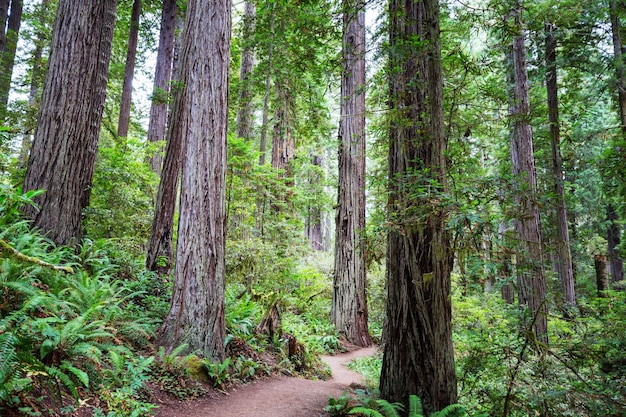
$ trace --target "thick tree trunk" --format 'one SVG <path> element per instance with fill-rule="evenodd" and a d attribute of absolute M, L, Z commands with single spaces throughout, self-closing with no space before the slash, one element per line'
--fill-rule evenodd
<path fill-rule="evenodd" d="M 117 0 L 91 0 L 78 3 L 68 0 L 61 0 L 58 6 L 47 73 L 44 84 L 37 127 L 24 182 L 23 190 L 46 189 L 45 193 L 35 199 L 41 210 L 28 207 L 25 211 L 33 220 L 33 226 L 39 228 L 58 244 L 78 243 L 82 236 L 81 218 L 83 209 L 88 206 L 105 98 Z"/>
<path fill-rule="evenodd" d="M 118 137 L 124 137 L 128 136 L 132 99 L 132 93 L 134 73 L 139 29 L 139 24 L 141 12 L 141 0 L 134 0 L 131 15 L 129 36 L 123 84 L 117 133 Z"/>
<path fill-rule="evenodd" d="M 370 346 L 371 339 L 368 329 L 368 316 L 366 292 L 365 231 L 365 55 L 365 18 L 364 3 L 357 0 L 343 0 L 343 61 L 341 91 L 341 109 L 339 131 L 339 180 L 336 228 L 334 278 L 331 317 L 336 329 L 345 336 L 348 341 L 359 346 Z"/>
<path fill-rule="evenodd" d="M 149 142 L 154 143 L 165 139 L 167 120 L 169 105 L 170 82 L 172 78 L 172 73 L 175 35 L 177 8 L 177 0 L 164 0 L 161 19 L 161 24 L 155 71 L 149 122 L 147 136 Z M 159 151 L 149 159 L 152 171 L 156 173 L 160 173 L 163 159 Z"/>
<path fill-rule="evenodd" d="M 245 4 L 242 39 L 244 45 L 242 49 L 241 56 L 239 87 L 239 105 L 236 122 L 236 128 L 237 136 L 249 140 L 253 139 L 254 125 L 254 112 L 252 76 L 255 63 L 254 51 L 252 43 L 254 32 L 256 10 L 256 6 L 252 0 L 246 0 Z"/>
<path fill-rule="evenodd" d="M 597 292 L 598 297 L 606 297 L 606 291 L 609 290 L 609 281 L 607 269 L 607 260 L 606 256 L 602 255 L 594 255 L 594 263 L 596 275 Z"/>
<path fill-rule="evenodd" d="M 511 121 L 511 131 L 510 152 L 512 163 L 512 173 L 518 188 L 515 193 L 514 200 L 517 217 L 514 222 L 518 246 L 516 271 L 518 286 L 518 301 L 521 307 L 528 308 L 533 321 L 532 329 L 540 340 L 547 342 L 547 318 L 545 302 L 546 289 L 541 238 L 539 226 L 539 213 L 536 194 L 536 175 L 534 157 L 532 131 L 530 120 L 529 87 L 527 71 L 525 42 L 520 17 L 521 10 L 519 4 L 512 12 L 512 18 L 520 34 L 513 38 L 512 54 L 513 62 L 513 94 L 509 114 Z"/>
<path fill-rule="evenodd" d="M 191 0 L 187 7 L 187 16 L 182 48 L 180 74 L 183 87 L 175 99 L 179 115 L 176 120 L 185 136 L 183 159 L 176 263 L 171 307 L 159 334 L 160 343 L 171 349 L 184 343 L 188 344 L 188 351 L 200 351 L 205 357 L 218 361 L 225 359 L 224 341 L 225 229 L 225 187 L 228 105 L 228 77 L 230 56 L 231 2 L 219 0 Z"/>
<path fill-rule="evenodd" d="M 1 56 L 0 77 L 0 115 L 4 121 L 6 115 L 7 108 L 12 76 L 15 62 L 15 58 L 22 17 L 23 4 L 23 0 L 12 0 L 6 33 L 4 46 L 0 51 Z"/>
<path fill-rule="evenodd" d="M 566 304 L 571 305 L 576 304 L 573 267 L 568 226 L 568 218 L 565 198 L 563 166 L 560 145 L 560 130 L 556 57 L 556 40 L 554 36 L 554 26 L 548 23 L 545 28 L 546 36 L 546 83 L 552 155 L 552 163 L 556 201 L 556 208 L 558 237 L 556 243 L 559 279 L 561 283 L 563 297 Z"/>
<path fill-rule="evenodd" d="M 286 170 L 287 177 L 290 166 L 290 162 L 295 155 L 295 142 L 292 135 L 291 116 L 291 101 L 290 90 L 287 84 L 285 85 L 277 86 L 277 102 L 274 112 L 272 144 L 271 164 L 273 168 Z"/>
<path fill-rule="evenodd" d="M 607 239 L 610 269 L 612 282 L 617 282 L 624 279 L 624 271 L 623 262 L 618 254 L 617 249 L 621 242 L 620 233 L 620 225 L 617 223 L 618 217 L 617 213 L 613 205 L 609 204 L 607 208 L 607 220 L 609 221 L 609 225 L 607 233 L 608 237 Z"/>
<path fill-rule="evenodd" d="M 445 151 L 447 143 L 443 130 L 442 77 L 439 31 L 439 6 L 437 0 L 392 0 L 390 7 L 390 95 L 391 115 L 389 162 L 389 214 L 390 228 L 387 246 L 387 279 L 388 283 L 387 322 L 384 333 L 385 346 L 380 383 L 381 396 L 387 400 L 407 403 L 410 394 L 417 394 L 423 401 L 425 412 L 429 414 L 457 401 L 457 392 L 451 324 L 450 279 L 453 257 L 450 248 L 450 237 L 440 199 L 446 190 L 446 166 Z M 432 193 L 417 195 L 413 189 L 427 186 L 431 188 Z"/>

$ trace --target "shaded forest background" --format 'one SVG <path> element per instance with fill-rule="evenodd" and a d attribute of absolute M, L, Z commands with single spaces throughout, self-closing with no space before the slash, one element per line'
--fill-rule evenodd
<path fill-rule="evenodd" d="M 72 16 L 72 1 L 7 1 L 0 3 L 0 74 L 0 411 L 20 415 L 152 415 L 156 402 L 147 386 L 184 400 L 203 394 L 195 376 L 218 388 L 275 372 L 321 376 L 318 354 L 342 349 L 343 343 L 383 345 L 380 356 L 354 364 L 370 378 L 367 397 L 332 399 L 328 413 L 343 416 L 356 405 L 380 412 L 397 400 L 409 407 L 409 394 L 420 395 L 427 415 L 455 403 L 464 415 L 620 416 L 626 412 L 626 299 L 623 267 L 626 208 L 626 78 L 622 39 L 626 5 L 619 1 L 456 1 L 372 2 L 318 0 L 244 1 L 224 6 L 223 36 L 192 30 L 192 23 L 219 26 L 202 14 L 221 2 L 94 0 L 90 35 L 99 36 L 97 52 L 82 51 L 99 59 L 89 67 L 52 57 L 51 50 L 63 48 L 55 31 L 59 15 Z M 177 338 L 184 326 L 174 321 L 181 243 L 220 223 L 223 227 L 206 246 L 196 276 L 221 276 L 224 282 L 200 279 L 199 287 L 222 297 L 208 315 L 213 331 L 195 338 L 210 342 Z M 67 167 L 49 169 L 36 144 L 74 136 L 85 139 L 74 147 L 93 160 L 92 175 L 80 173 L 74 186 L 63 185 L 80 152 L 70 153 Z M 185 192 L 213 193 L 212 185 L 185 186 L 185 166 L 204 154 L 198 173 L 211 172 L 224 181 L 188 223 L 183 223 Z M 75 102 L 45 93 L 55 67 L 76 90 Z M 437 347 L 417 354 L 427 364 L 406 382 L 396 374 L 415 359 L 416 339 Z M 223 111 L 223 124 L 193 128 L 197 108 Z M 75 213 L 61 208 L 58 217 L 46 219 L 48 195 L 66 203 L 77 200 Z M 210 62 L 210 69 L 223 67 L 221 84 L 208 72 L 196 78 L 193 62 Z M 101 54 L 109 32 L 110 61 Z M 57 134 L 42 127 L 59 119 Z M 342 124 L 358 113 L 362 125 Z M 394 314 L 427 318 L 402 322 Z M 220 96 L 220 104 L 196 104 Z M 439 21 L 440 31 L 423 22 Z"/>

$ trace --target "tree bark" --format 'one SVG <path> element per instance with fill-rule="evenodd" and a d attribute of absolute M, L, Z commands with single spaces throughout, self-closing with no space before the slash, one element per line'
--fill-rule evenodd
<path fill-rule="evenodd" d="M 134 0 L 131 15 L 129 36 L 123 84 L 117 133 L 118 137 L 127 137 L 129 129 L 132 100 L 132 93 L 134 73 L 137 47 L 141 9 L 142 5 L 141 0 Z"/>
<path fill-rule="evenodd" d="M 15 58 L 22 17 L 23 4 L 23 0 L 12 0 L 9 14 L 4 46 L 0 51 L 1 60 L 0 89 L 0 114 L 3 122 L 6 117 L 7 108 L 12 76 L 15 62 Z"/>
<path fill-rule="evenodd" d="M 387 243 L 387 323 L 384 333 L 385 346 L 380 383 L 381 397 L 406 404 L 411 393 L 422 398 L 425 413 L 429 414 L 457 401 L 457 382 L 455 373 L 451 323 L 450 280 L 453 258 L 446 222 L 447 217 L 440 200 L 446 193 L 446 164 L 445 153 L 447 142 L 443 129 L 442 79 L 439 18 L 439 5 L 437 0 L 392 0 L 390 6 L 390 105 L 389 196 L 388 206 L 390 227 Z M 418 194 L 413 191 L 417 188 L 430 188 L 430 193 Z"/>
<path fill-rule="evenodd" d="M 319 204 L 316 201 L 307 207 L 308 215 L 305 224 L 305 232 L 310 244 L 312 250 L 317 251 L 324 251 L 323 241 L 322 212 Z M 321 175 L 313 175 L 306 180 L 313 186 L 317 186 L 321 182 Z M 311 163 L 315 166 L 321 167 L 322 163 L 322 158 L 317 155 L 312 157 Z"/>
<path fill-rule="evenodd" d="M 556 242 L 558 259 L 558 272 L 565 303 L 570 306 L 576 304 L 575 293 L 575 286 L 568 225 L 568 218 L 565 197 L 563 166 L 560 145 L 560 129 L 556 57 L 556 40 L 554 34 L 555 27 L 549 23 L 545 25 L 546 41 L 546 85 L 548 106 L 549 126 L 552 154 L 552 163 L 556 204 L 557 225 L 558 237 Z"/>
<path fill-rule="evenodd" d="M 174 99 L 171 107 L 169 124 L 167 128 L 166 146 L 155 205 L 155 209 L 147 251 L 146 264 L 147 269 L 166 275 L 170 273 L 173 263 L 173 234 L 175 209 L 182 162 L 183 133 L 180 119 L 183 110 L 179 108 L 177 96 L 181 93 L 180 88 L 175 88 L 173 92 Z M 172 57 L 171 80 L 178 81 L 179 77 L 179 59 L 181 44 L 181 40 L 179 36 L 174 39 Z M 182 29 L 184 23 L 180 17 L 174 16 L 176 28 Z"/>
<path fill-rule="evenodd" d="M 240 74 L 239 85 L 239 105 L 236 122 L 236 128 L 237 136 L 249 140 L 253 139 L 254 125 L 254 112 L 252 76 L 255 63 L 254 48 L 253 50 L 252 40 L 254 32 L 256 9 L 254 2 L 250 0 L 246 0 L 245 5 L 242 40 L 244 44 L 241 54 Z"/>
<path fill-rule="evenodd" d="M 366 292 L 365 231 L 365 154 L 365 19 L 364 2 L 357 0 L 343 0 L 343 60 L 341 91 L 341 109 L 339 131 L 339 182 L 336 221 L 336 237 L 334 267 L 334 287 L 332 300 L 331 319 L 338 331 L 344 335 L 349 342 L 359 346 L 370 346 L 371 339 L 368 329 L 368 316 Z"/>
<path fill-rule="evenodd" d="M 295 155 L 295 142 L 292 135 L 291 116 L 292 99 L 290 95 L 290 90 L 287 83 L 277 86 L 276 106 L 274 112 L 271 161 L 272 168 L 278 169 L 289 170 L 289 164 Z"/>
<path fill-rule="evenodd" d="M 614 52 L 614 60 L 616 80 L 618 96 L 618 107 L 621 127 L 623 134 L 626 134 L 626 75 L 624 58 L 623 56 L 626 51 L 626 49 L 621 40 L 622 34 L 622 30 L 619 18 L 619 12 L 622 7 L 619 0 L 610 0 L 610 11 L 609 11 L 611 23 Z"/>
<path fill-rule="evenodd" d="M 169 106 L 170 83 L 172 76 L 176 18 L 178 8 L 176 0 L 163 0 L 160 32 L 155 71 L 149 122 L 147 136 L 149 142 L 154 143 L 165 139 L 167 124 L 167 118 Z M 150 165 L 153 172 L 160 174 L 163 160 L 160 152 L 156 152 L 150 159 Z"/>
<path fill-rule="evenodd" d="M 607 260 L 606 256 L 602 255 L 594 255 L 594 263 L 596 275 L 597 291 L 597 297 L 606 297 L 606 291 L 609 290 L 609 282 L 607 270 Z"/>
<path fill-rule="evenodd" d="M 615 0 L 610 0 L 610 16 L 613 40 L 615 73 L 618 96 L 618 106 L 622 135 L 626 136 L 626 64 L 624 61 L 624 55 L 626 48 L 622 41 L 622 29 L 619 18 L 620 13 L 624 7 L 622 2 Z M 609 260 L 613 282 L 624 280 L 623 263 L 617 254 L 616 248 L 620 241 L 620 232 L 619 227 L 614 223 L 617 218 L 617 214 L 611 203 L 607 207 L 607 217 L 610 222 L 607 238 L 608 242 Z"/>
<path fill-rule="evenodd" d="M 172 303 L 159 335 L 160 343 L 172 349 L 184 343 L 188 344 L 188 351 L 198 351 L 211 360 L 222 361 L 225 355 L 224 346 L 225 225 L 225 187 L 228 105 L 228 77 L 230 56 L 231 2 L 219 0 L 191 0 L 187 7 L 187 16 L 182 48 L 180 76 L 183 88 L 176 98 L 179 115 L 176 121 L 185 134 L 180 201 L 180 212 Z"/>
<path fill-rule="evenodd" d="M 28 110 L 25 125 L 25 131 L 23 136 L 18 159 L 18 169 L 25 169 L 27 164 L 32 142 L 33 134 L 35 130 L 37 121 L 36 119 L 39 100 L 40 87 L 42 82 L 43 72 L 43 51 L 48 39 L 48 34 L 45 16 L 49 4 L 49 0 L 42 0 L 35 13 L 37 14 L 38 27 L 34 32 L 34 37 L 33 41 L 35 48 L 32 54 L 31 63 L 32 61 L 31 77 L 28 100 Z"/>
<path fill-rule="evenodd" d="M 617 222 L 618 216 L 614 206 L 610 203 L 607 208 L 607 220 L 609 221 L 609 225 L 607 233 L 608 252 L 611 276 L 611 281 L 614 282 L 622 281 L 624 278 L 624 271 L 623 262 L 618 254 L 617 249 L 621 242 L 620 233 L 620 228 Z"/>
<path fill-rule="evenodd" d="M 88 206 L 104 105 L 117 0 L 89 0 L 78 3 L 68 0 L 61 0 L 58 6 L 47 73 L 44 84 L 37 127 L 25 177 L 23 190 L 46 189 L 45 193 L 35 199 L 40 211 L 29 206 L 24 210 L 33 221 L 33 226 L 39 228 L 58 244 L 78 243 L 82 236 L 81 218 L 83 209 Z"/>
<path fill-rule="evenodd" d="M 518 301 L 520 306 L 529 310 L 535 335 L 543 342 L 547 342 L 547 318 L 545 302 L 546 289 L 541 238 L 539 226 L 539 213 L 536 194 L 536 178 L 532 132 L 530 121 L 529 89 L 524 35 L 520 19 L 521 7 L 518 1 L 511 13 L 511 18 L 517 31 L 512 44 L 513 75 L 512 98 L 509 113 L 511 122 L 510 152 L 512 164 L 512 173 L 517 187 L 514 198 L 516 217 L 514 221 L 515 232 L 518 240 L 517 264 L 516 268 L 518 287 Z"/>
<path fill-rule="evenodd" d="M 264 165 L 266 161 L 267 131 L 269 127 L 269 103 L 271 88 L 271 79 L 273 60 L 274 33 L 275 21 L 275 17 L 274 4 L 272 4 L 272 11 L 270 17 L 270 37 L 268 49 L 267 66 L 267 70 L 265 84 L 265 91 L 263 107 L 261 133 L 259 152 L 260 152 L 259 159 L 259 165 Z"/>

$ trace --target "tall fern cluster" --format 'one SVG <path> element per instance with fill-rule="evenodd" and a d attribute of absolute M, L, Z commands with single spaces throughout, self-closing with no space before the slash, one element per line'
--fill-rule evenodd
<path fill-rule="evenodd" d="M 76 249 L 57 247 L 45 238 L 30 229 L 27 222 L 20 219 L 19 209 L 22 204 L 32 204 L 33 191 L 24 195 L 4 185 L 0 189 L 0 318 L 0 413 L 8 408 L 37 413 L 36 404 L 29 400 L 31 391 L 50 393 L 58 400 L 64 397 L 74 397 L 77 403 L 83 389 L 97 393 L 111 417 L 118 415 L 147 415 L 151 407 L 134 399 L 144 380 L 153 358 L 144 358 L 135 352 L 141 347 L 145 347 L 152 337 L 157 320 L 149 316 L 148 309 L 153 307 L 146 291 L 135 291 L 134 288 L 149 288 L 152 277 L 148 275 L 129 277 L 125 280 L 115 279 L 121 268 L 110 261 L 106 247 L 87 240 Z"/>

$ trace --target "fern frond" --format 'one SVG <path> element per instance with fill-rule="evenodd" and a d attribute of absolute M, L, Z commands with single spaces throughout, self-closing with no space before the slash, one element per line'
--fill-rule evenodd
<path fill-rule="evenodd" d="M 72 358 L 78 358 L 82 357 L 87 359 L 96 364 L 100 365 L 103 353 L 101 349 L 97 346 L 91 343 L 87 342 L 81 342 L 74 345 L 69 353 Z"/>
<path fill-rule="evenodd" d="M 360 407 L 355 407 L 350 410 L 348 414 L 362 414 L 366 416 L 367 417 L 385 417 L 385 416 L 376 410 L 365 407 L 359 406 Z"/>
<path fill-rule="evenodd" d="M 465 407 L 459 404 L 451 404 L 446 407 L 440 411 L 434 413 L 429 417 L 445 417 L 462 416 L 467 414 Z"/>
<path fill-rule="evenodd" d="M 383 412 L 386 417 L 400 417 L 400 413 L 404 410 L 404 406 L 400 403 L 391 403 L 383 399 L 376 400 L 376 402 Z"/>
<path fill-rule="evenodd" d="M 88 388 L 89 386 L 89 377 L 87 373 L 78 368 L 74 366 L 68 361 L 64 361 L 61 365 L 60 368 L 67 371 L 72 373 L 84 386 Z"/>
<path fill-rule="evenodd" d="M 410 395 L 409 398 L 409 417 L 423 417 L 423 407 L 421 399 L 416 395 Z"/>
<path fill-rule="evenodd" d="M 64 386 L 65 386 L 78 403 L 79 397 L 78 392 L 75 385 L 69 376 L 60 369 L 55 367 L 49 366 L 45 366 L 45 370 L 48 375 L 54 378 L 58 381 Z"/>

